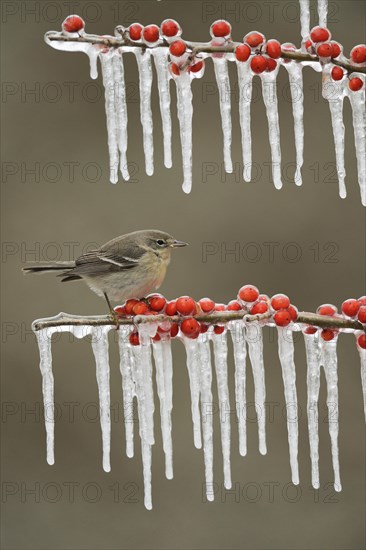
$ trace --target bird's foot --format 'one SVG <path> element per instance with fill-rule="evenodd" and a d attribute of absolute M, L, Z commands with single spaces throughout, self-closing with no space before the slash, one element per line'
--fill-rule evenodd
<path fill-rule="evenodd" d="M 118 317 L 114 309 L 111 308 L 110 312 L 110 316 L 113 322 L 116 326 L 116 330 L 119 330 L 120 324 Z"/>

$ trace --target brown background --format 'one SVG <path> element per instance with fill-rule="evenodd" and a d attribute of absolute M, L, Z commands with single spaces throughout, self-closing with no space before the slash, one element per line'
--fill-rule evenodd
<path fill-rule="evenodd" d="M 169 298 L 189 293 L 197 299 L 207 294 L 218 301 L 229 301 L 243 283 L 252 282 L 268 293 L 285 291 L 301 309 L 313 310 L 323 302 L 337 303 L 364 292 L 365 212 L 360 204 L 350 107 L 345 102 L 347 199 L 340 200 L 334 170 L 335 156 L 328 105 L 320 98 L 320 74 L 305 69 L 305 157 L 302 188 L 291 183 L 292 168 L 282 191 L 276 191 L 267 174 L 270 157 L 266 116 L 260 95 L 252 105 L 253 160 L 261 173 L 251 185 L 234 175 L 222 175 L 222 136 L 211 62 L 203 79 L 194 83 L 194 136 L 193 191 L 188 197 L 181 192 L 182 170 L 173 86 L 173 169 L 163 168 L 161 126 L 155 84 L 153 97 L 155 158 L 155 176 L 144 175 L 135 60 L 126 55 L 126 79 L 129 84 L 129 161 L 136 164 L 135 183 L 108 183 L 108 159 L 103 98 L 92 100 L 101 88 L 101 77 L 90 86 L 87 58 L 46 48 L 42 38 L 45 31 L 57 28 L 69 10 L 63 2 L 3 2 L 2 78 L 7 83 L 3 97 L 3 161 L 17 173 L 3 176 L 3 366 L 4 416 L 2 534 L 4 549 L 103 549 L 107 548 L 252 549 L 362 549 L 365 545 L 365 446 L 363 409 L 358 356 L 351 334 L 339 337 L 340 455 L 343 492 L 334 495 L 330 484 L 333 478 L 325 404 L 326 394 L 323 376 L 320 403 L 320 491 L 311 490 L 306 411 L 306 370 L 302 338 L 296 346 L 298 393 L 301 408 L 299 450 L 301 486 L 297 491 L 291 486 L 282 381 L 273 334 L 265 333 L 267 400 L 275 411 L 267 426 L 268 455 L 262 458 L 257 451 L 256 423 L 248 422 L 248 457 L 239 458 L 235 423 L 232 438 L 232 474 L 238 492 L 236 497 L 223 489 L 219 425 L 215 417 L 215 480 L 219 486 L 215 503 L 202 502 L 203 455 L 193 447 L 188 382 L 182 346 L 174 342 L 174 399 L 173 424 L 175 480 L 166 481 L 159 428 L 153 455 L 153 512 L 144 510 L 141 464 L 138 441 L 134 460 L 125 458 L 117 345 L 111 344 L 111 384 L 115 415 L 112 431 L 112 472 L 102 472 L 99 422 L 92 422 L 97 393 L 90 343 L 83 341 L 71 342 L 66 334 L 54 346 L 55 399 L 62 414 L 56 425 L 56 464 L 51 468 L 45 461 L 45 438 L 42 418 L 25 411 L 39 407 L 41 390 L 37 348 L 29 327 L 33 319 L 64 311 L 82 314 L 105 313 L 105 304 L 80 284 L 62 286 L 52 276 L 23 278 L 20 269 L 24 260 L 46 260 L 56 253 L 68 260 L 72 242 L 77 256 L 88 243 L 101 243 L 127 231 L 152 227 L 163 229 L 192 245 L 176 253 L 162 290 Z M 79 2 L 74 11 L 86 16 L 88 32 L 112 33 L 115 25 L 138 20 L 145 24 L 169 17 L 179 19 L 188 39 L 205 40 L 211 22 L 222 15 L 231 21 L 235 40 L 254 28 L 282 41 L 300 42 L 296 1 L 272 3 L 274 18 L 270 17 L 269 2 L 191 2 L 171 1 L 107 2 Z M 353 45 L 365 40 L 365 6 L 361 1 L 331 2 L 331 30 L 348 52 Z M 294 163 L 293 124 L 284 69 L 279 78 L 279 101 L 283 163 Z M 203 247 L 208 242 L 245 251 L 241 258 L 216 254 L 203 261 Z M 241 155 L 237 95 L 233 96 L 233 161 L 240 163 Z M 203 178 L 206 163 L 217 163 L 218 174 Z M 88 163 L 98 163 L 100 181 L 91 181 L 95 174 Z M 75 421 L 68 415 L 67 402 L 75 403 Z M 266 243 L 278 243 L 271 262 Z M 252 377 L 248 374 L 248 401 L 253 401 Z M 287 243 L 295 243 L 302 256 L 291 263 L 295 248 Z M 70 177 L 66 163 L 75 163 L 75 179 Z M 99 502 L 91 502 L 95 485 L 100 489 Z M 40 178 L 23 171 L 36 165 Z M 76 483 L 74 499 L 70 498 L 67 485 Z M 230 384 L 233 391 L 233 369 L 230 357 Z M 39 490 L 39 502 L 27 489 Z M 276 484 L 273 499 L 269 494 L 270 483 Z M 233 85 L 237 82 L 234 67 L 230 67 Z M 26 10 L 39 9 L 39 17 Z M 74 98 L 67 92 L 74 85 Z M 15 495 L 5 493 L 13 486 Z M 225 11 L 234 6 L 236 13 Z"/>

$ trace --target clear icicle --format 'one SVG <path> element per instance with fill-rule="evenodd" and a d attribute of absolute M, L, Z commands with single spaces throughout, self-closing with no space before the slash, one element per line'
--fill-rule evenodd
<path fill-rule="evenodd" d="M 321 352 L 322 350 L 322 362 L 325 374 L 327 386 L 327 398 L 328 414 L 329 432 L 331 440 L 332 458 L 334 474 L 334 489 L 338 492 L 342 490 L 339 468 L 339 457 L 338 442 L 339 420 L 338 387 L 337 358 L 337 338 L 335 335 L 334 339 L 328 342 L 322 341 Z"/>
<path fill-rule="evenodd" d="M 129 458 L 134 457 L 134 426 L 133 401 L 135 394 L 135 388 L 131 370 L 131 348 L 128 343 L 128 339 L 130 331 L 124 327 L 120 327 L 118 332 L 119 334 L 120 370 L 122 378 L 123 406 L 124 406 L 124 419 L 126 443 L 126 453 Z"/>
<path fill-rule="evenodd" d="M 301 63 L 289 62 L 291 63 L 283 63 L 288 72 L 290 81 L 290 88 L 292 104 L 292 108 L 294 121 L 295 146 L 296 152 L 296 170 L 294 178 L 295 180 L 295 184 L 299 186 L 302 185 L 302 178 L 301 171 L 303 163 L 304 139 L 304 125 L 303 120 L 304 110 L 303 103 L 304 99 L 303 86 L 303 76 L 302 71 L 303 67 Z"/>
<path fill-rule="evenodd" d="M 213 482 L 213 402 L 211 386 L 212 386 L 212 377 L 211 356 L 209 340 L 206 333 L 199 337 L 200 365 L 200 377 L 201 399 L 202 428 L 205 469 L 206 495 L 208 501 L 214 501 Z"/>
<path fill-rule="evenodd" d="M 307 371 L 307 406 L 308 424 L 311 464 L 312 486 L 316 489 L 320 487 L 319 478 L 319 446 L 318 423 L 318 406 L 320 382 L 320 377 L 321 357 L 318 334 L 304 334 L 304 338 L 306 351 Z"/>
<path fill-rule="evenodd" d="M 151 105 L 152 71 L 151 58 L 151 54 L 148 49 L 141 51 L 140 47 L 132 50 L 136 57 L 138 67 L 139 75 L 140 107 L 140 115 L 143 132 L 143 146 L 145 157 L 145 166 L 146 174 L 150 176 L 154 173 L 154 161 L 153 156 L 154 152 L 153 143 L 153 119 Z"/>
<path fill-rule="evenodd" d="M 252 83 L 253 75 L 250 69 L 249 64 L 237 61 L 237 67 L 239 87 L 239 116 L 241 131 L 242 150 L 243 160 L 243 178 L 245 182 L 251 182 L 252 162 L 251 128 L 251 110 L 252 88 Z"/>
<path fill-rule="evenodd" d="M 198 449 L 202 448 L 201 432 L 201 428 L 200 424 L 201 422 L 199 405 L 200 393 L 199 361 L 199 353 L 198 342 L 183 336 L 182 339 L 185 347 L 187 359 L 186 363 L 190 382 L 191 404 L 192 420 L 193 424 L 194 442 L 195 447 Z"/>
<path fill-rule="evenodd" d="M 287 423 L 289 447 L 291 471 L 292 473 L 292 481 L 295 485 L 299 484 L 298 457 L 298 411 L 296 385 L 296 374 L 294 360 L 294 347 L 293 343 L 292 332 L 286 328 L 278 327 L 278 352 L 281 365 L 287 413 Z"/>
<path fill-rule="evenodd" d="M 300 12 L 301 30 L 301 34 L 302 38 L 309 36 L 310 32 L 310 0 L 299 0 L 300 4 Z"/>
<path fill-rule="evenodd" d="M 365 81 L 362 89 L 356 92 L 349 91 L 348 96 L 351 102 L 353 121 L 355 146 L 357 159 L 358 179 L 360 189 L 361 199 L 363 206 L 366 206 L 366 124 L 365 101 Z M 361 74 L 357 75 L 362 78 Z"/>
<path fill-rule="evenodd" d="M 156 376 L 157 390 L 160 403 L 161 430 L 162 432 L 163 447 L 165 455 L 165 471 L 167 479 L 173 479 L 173 453 L 171 432 L 172 388 L 172 363 L 171 344 L 170 340 L 163 340 L 153 343 L 153 352 L 156 371 Z"/>
<path fill-rule="evenodd" d="M 361 375 L 361 379 L 363 394 L 364 408 L 365 420 L 366 422 L 366 350 L 358 346 L 360 357 Z"/>
<path fill-rule="evenodd" d="M 277 65 L 276 69 L 269 73 L 261 73 L 263 99 L 265 104 L 269 130 L 269 139 L 271 148 L 273 181 L 276 189 L 282 189 L 281 168 L 280 128 L 279 125 L 278 108 L 276 84 L 276 79 L 279 67 L 279 65 Z"/>
<path fill-rule="evenodd" d="M 104 89 L 105 87 L 105 106 L 107 126 L 110 172 L 110 182 L 114 184 L 118 182 L 118 175 L 119 159 L 117 135 L 117 121 L 115 105 L 115 89 L 116 85 L 113 64 L 114 51 L 109 51 L 106 53 L 102 53 L 100 57 L 102 70 Z"/>
<path fill-rule="evenodd" d="M 214 348 L 214 360 L 217 383 L 218 394 L 220 415 L 221 439 L 223 459 L 224 485 L 226 489 L 230 489 L 232 485 L 231 476 L 230 453 L 230 438 L 231 434 L 230 425 L 230 405 L 228 385 L 227 358 L 228 352 L 226 330 L 223 334 L 212 336 Z"/>
<path fill-rule="evenodd" d="M 138 329 L 139 337 L 141 344 L 138 348 L 140 353 L 141 375 L 141 382 L 143 386 L 145 407 L 146 433 L 147 442 L 151 445 L 155 444 L 154 434 L 154 398 L 152 380 L 151 336 L 151 331 L 152 327 L 147 324 L 139 324 Z M 155 328 L 154 335 L 156 330 Z"/>
<path fill-rule="evenodd" d="M 323 27 L 327 27 L 327 18 L 328 4 L 328 0 L 318 0 L 318 8 L 319 22 L 319 26 Z"/>
<path fill-rule="evenodd" d="M 224 148 L 224 161 L 225 171 L 232 174 L 233 170 L 231 155 L 232 132 L 231 109 L 231 105 L 230 82 L 228 70 L 228 63 L 226 57 L 220 58 L 213 57 L 214 68 L 219 95 L 221 119 L 222 125 Z"/>
<path fill-rule="evenodd" d="M 160 108 L 162 122 L 164 153 L 164 164 L 166 168 L 172 168 L 172 150 L 171 146 L 172 132 L 172 128 L 170 108 L 170 102 L 171 104 L 169 83 L 171 77 L 168 68 L 168 50 L 164 48 L 157 48 L 152 50 L 152 56 L 153 54 L 156 69 L 159 94 Z"/>
<path fill-rule="evenodd" d="M 235 386 L 236 406 L 238 423 L 239 445 L 239 452 L 241 456 L 245 456 L 247 452 L 246 415 L 246 358 L 247 352 L 246 352 L 245 329 L 241 321 L 230 324 L 230 330 L 232 339 L 234 356 L 235 370 Z"/>
<path fill-rule="evenodd" d="M 258 423 L 259 451 L 263 455 L 267 454 L 265 423 L 265 396 L 266 398 L 265 385 L 264 365 L 263 356 L 263 340 L 262 329 L 258 323 L 250 322 L 246 329 L 248 348 L 253 375 L 255 395 L 255 406 L 257 415 Z"/>
<path fill-rule="evenodd" d="M 110 326 L 104 327 L 95 327 L 92 331 L 92 347 L 96 364 L 96 375 L 98 387 L 100 408 L 100 421 L 102 434 L 103 452 L 103 467 L 104 471 L 109 472 L 111 468 L 110 465 L 110 446 L 111 430 L 110 407 L 110 375 L 108 346 L 108 334 Z"/>
<path fill-rule="evenodd" d="M 95 80 L 98 76 L 97 65 L 97 60 L 101 50 L 99 45 L 94 45 L 86 43 L 70 42 L 65 42 L 59 41 L 49 40 L 46 32 L 45 38 L 45 42 L 50 46 L 55 49 L 64 51 L 77 52 L 82 52 L 86 54 L 89 58 L 90 66 L 90 77 Z"/>
<path fill-rule="evenodd" d="M 51 338 L 53 333 L 57 331 L 57 329 L 44 329 L 35 332 L 38 344 L 40 356 L 40 369 L 42 376 L 42 385 L 46 434 L 47 456 L 48 464 L 53 465 L 55 461 L 54 457 L 54 379 L 52 369 L 52 359 Z"/>
<path fill-rule="evenodd" d="M 189 74 L 184 72 L 178 77 L 174 79 L 177 87 L 177 106 L 180 129 L 180 135 L 182 152 L 183 174 L 183 184 L 182 188 L 185 193 L 190 193 L 192 186 L 192 126 L 193 110 L 191 82 Z"/>
<path fill-rule="evenodd" d="M 128 169 L 127 156 L 126 157 L 128 140 L 127 125 L 128 120 L 127 109 L 124 70 L 122 51 L 116 51 L 112 59 L 113 61 L 113 65 L 115 88 L 115 101 L 117 142 L 120 155 L 120 160 L 119 164 L 121 173 L 124 180 L 129 181 L 130 177 Z"/>

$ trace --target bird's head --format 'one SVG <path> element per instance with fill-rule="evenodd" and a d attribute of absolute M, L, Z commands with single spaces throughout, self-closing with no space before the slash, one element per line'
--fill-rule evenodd
<path fill-rule="evenodd" d="M 147 230 L 142 232 L 141 238 L 142 236 L 143 245 L 149 250 L 164 261 L 169 261 L 171 253 L 171 251 L 175 248 L 187 246 L 188 243 L 178 240 L 173 237 L 169 234 L 158 230 Z"/>

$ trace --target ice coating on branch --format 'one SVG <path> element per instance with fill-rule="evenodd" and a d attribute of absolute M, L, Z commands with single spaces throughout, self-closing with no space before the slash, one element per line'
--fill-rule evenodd
<path fill-rule="evenodd" d="M 120 327 L 118 333 L 119 339 L 120 369 L 122 380 L 123 403 L 124 413 L 125 436 L 126 440 L 126 455 L 130 458 L 134 456 L 134 425 L 133 404 L 133 400 L 136 394 L 132 373 L 132 354 L 131 347 L 128 342 L 130 328 Z"/>
<path fill-rule="evenodd" d="M 287 70 L 289 75 L 292 104 L 292 108 L 294 121 L 295 145 L 296 153 L 296 170 L 294 179 L 297 186 L 302 185 L 302 179 L 301 170 L 303 163 L 304 137 L 304 127 L 303 118 L 304 112 L 303 103 L 304 99 L 303 86 L 303 77 L 302 73 L 303 65 L 299 63 L 290 62 L 283 65 Z"/>
<path fill-rule="evenodd" d="M 229 325 L 231 334 L 233 346 L 235 369 L 235 396 L 238 424 L 239 446 L 239 452 L 241 456 L 245 456 L 247 452 L 246 415 L 246 357 L 247 353 L 246 349 L 245 328 L 241 322 L 234 322 Z"/>
<path fill-rule="evenodd" d="M 328 4 L 328 0 L 318 0 L 318 8 L 319 22 L 319 26 L 323 27 L 327 27 L 327 18 Z"/>
<path fill-rule="evenodd" d="M 153 119 L 151 107 L 151 91 L 153 74 L 152 76 L 151 54 L 149 49 L 143 50 L 137 47 L 132 49 L 137 61 L 139 76 L 140 106 L 140 115 L 143 132 L 143 146 L 145 158 L 145 166 L 146 174 L 150 176 L 154 173 L 154 160 L 153 156 L 154 152 L 153 141 Z"/>
<path fill-rule="evenodd" d="M 113 58 L 115 53 L 112 49 L 106 53 L 102 53 L 100 57 L 102 70 L 104 89 L 105 87 L 105 106 L 107 126 L 110 169 L 110 182 L 114 184 L 118 182 L 118 177 L 119 157 L 117 137 L 117 121 L 115 103 L 115 92 L 116 86 L 114 69 Z"/>
<path fill-rule="evenodd" d="M 294 360 L 294 349 L 292 333 L 288 328 L 277 327 L 278 331 L 278 352 L 281 365 L 287 413 L 287 423 L 289 447 L 291 471 L 292 473 L 292 481 L 295 485 L 299 484 L 298 457 L 298 411 L 296 385 L 296 374 Z"/>
<path fill-rule="evenodd" d="M 366 206 L 366 124 L 365 101 L 365 78 L 358 74 L 359 77 L 363 79 L 364 84 L 362 89 L 356 92 L 349 91 L 348 96 L 351 102 L 353 122 L 355 146 L 357 159 L 358 176 L 358 180 L 360 188 L 361 199 L 363 206 Z"/>
<path fill-rule="evenodd" d="M 340 477 L 339 466 L 338 434 L 339 428 L 338 384 L 337 361 L 337 335 L 332 340 L 327 342 L 323 341 L 321 343 L 322 362 L 325 374 L 327 386 L 327 400 L 328 414 L 329 432 L 331 440 L 332 458 L 334 474 L 334 487 L 335 491 L 341 491 L 342 489 Z"/>
<path fill-rule="evenodd" d="M 157 48 L 152 50 L 152 56 L 153 54 L 156 70 L 159 95 L 160 109 L 161 114 L 163 135 L 164 153 L 164 164 L 166 168 L 172 168 L 172 152 L 171 148 L 172 130 L 170 107 L 171 100 L 170 97 L 170 89 L 169 84 L 171 77 L 168 68 L 168 50 L 163 48 Z"/>
<path fill-rule="evenodd" d="M 253 76 L 248 63 L 244 63 L 236 61 L 238 75 L 239 91 L 239 118 L 241 130 L 242 153 L 243 157 L 243 178 L 245 182 L 251 182 L 252 162 L 251 128 L 251 110 L 252 88 L 252 82 Z"/>
<path fill-rule="evenodd" d="M 75 52 L 82 52 L 86 54 L 89 58 L 90 66 L 90 77 L 95 80 L 98 76 L 97 65 L 97 61 L 101 48 L 99 45 L 94 45 L 86 43 L 70 42 L 65 42 L 50 40 L 49 39 L 46 32 L 45 38 L 45 42 L 50 46 L 55 49 L 64 51 Z"/>
<path fill-rule="evenodd" d="M 111 326 L 95 327 L 92 331 L 92 347 L 96 364 L 96 375 L 98 388 L 100 408 L 100 421 L 102 434 L 103 452 L 103 467 L 104 471 L 109 472 L 111 468 L 110 465 L 110 441 L 111 431 L 110 408 L 110 375 L 108 345 L 108 333 Z"/>
<path fill-rule="evenodd" d="M 263 99 L 265 104 L 269 130 L 269 139 L 271 148 L 272 162 L 272 172 L 274 184 L 277 190 L 282 188 L 281 169 L 280 127 L 279 129 L 278 107 L 276 84 L 276 79 L 279 68 L 278 64 L 276 69 L 269 73 L 261 73 Z"/>
<path fill-rule="evenodd" d="M 127 181 L 130 179 L 127 161 L 127 150 L 128 138 L 127 127 L 128 117 L 127 112 L 126 93 L 124 73 L 124 68 L 122 54 L 122 50 L 116 51 L 112 59 L 113 63 L 115 94 L 114 101 L 115 101 L 116 123 L 117 142 L 120 156 L 119 163 L 121 173 L 124 180 Z"/>
<path fill-rule="evenodd" d="M 258 323 L 252 322 L 246 326 L 246 335 L 250 360 L 253 374 L 255 398 L 255 405 L 258 423 L 259 451 L 264 456 L 267 452 L 266 441 L 265 418 L 265 399 L 266 395 L 265 386 L 265 380 L 263 354 L 263 340 L 262 329 Z"/>
<path fill-rule="evenodd" d="M 47 460 L 48 464 L 53 465 L 55 461 L 54 458 L 54 380 L 52 368 L 52 359 L 51 338 L 53 333 L 57 332 L 57 329 L 48 328 L 35 332 L 39 349 L 40 359 L 40 369 L 42 377 L 42 387 L 45 418 Z"/>
<path fill-rule="evenodd" d="M 366 349 L 362 349 L 359 345 L 358 348 L 360 356 L 360 361 L 361 379 L 363 395 L 364 406 L 365 422 L 366 420 Z"/>
<path fill-rule="evenodd" d="M 223 147 L 224 157 L 224 161 L 225 171 L 228 173 L 232 173 L 233 169 L 231 155 L 232 132 L 231 109 L 231 102 L 230 83 L 228 69 L 228 63 L 225 57 L 221 58 L 213 57 L 213 61 L 216 80 L 219 93 L 220 110 L 222 126 L 224 149 Z"/>
<path fill-rule="evenodd" d="M 204 333 L 199 338 L 200 366 L 200 380 L 201 402 L 202 428 L 205 471 L 206 493 L 207 500 L 211 501 L 214 500 L 213 483 L 213 403 L 211 387 L 212 382 L 211 354 L 209 340 Z"/>
<path fill-rule="evenodd" d="M 230 425 L 230 405 L 228 385 L 227 358 L 227 336 L 226 331 L 219 335 L 213 334 L 214 360 L 216 375 L 218 393 L 220 417 L 221 437 L 223 459 L 224 485 L 226 489 L 230 489 L 232 485 L 231 478 L 230 451 L 230 438 L 231 434 Z"/>
<path fill-rule="evenodd" d="M 160 403 L 160 412 L 163 447 L 165 455 L 165 471 L 167 479 L 173 479 L 173 453 L 171 431 L 172 391 L 172 363 L 171 344 L 170 339 L 164 339 L 153 343 L 153 352 L 156 371 L 156 376 L 157 390 Z"/>
<path fill-rule="evenodd" d="M 182 154 L 183 172 L 183 184 L 182 188 L 185 193 L 190 193 L 192 186 L 192 127 L 193 109 L 191 83 L 190 75 L 186 72 L 183 72 L 179 77 L 174 79 L 177 87 L 177 106 L 180 129 L 180 134 Z"/>
<path fill-rule="evenodd" d="M 321 356 L 318 333 L 314 334 L 304 334 L 305 347 L 306 351 L 307 371 L 307 410 L 311 466 L 312 486 L 316 489 L 320 487 L 319 479 L 319 446 L 318 423 L 318 406 L 320 382 L 320 378 Z"/>
<path fill-rule="evenodd" d="M 201 431 L 201 421 L 199 404 L 200 394 L 200 369 L 199 365 L 200 361 L 198 341 L 183 336 L 182 339 L 186 352 L 186 363 L 189 377 L 191 398 L 191 406 L 194 440 L 194 444 L 197 449 L 202 448 Z"/>
<path fill-rule="evenodd" d="M 309 36 L 310 32 L 310 0 L 299 0 L 300 6 L 300 14 L 301 30 L 301 34 L 302 38 Z"/>

